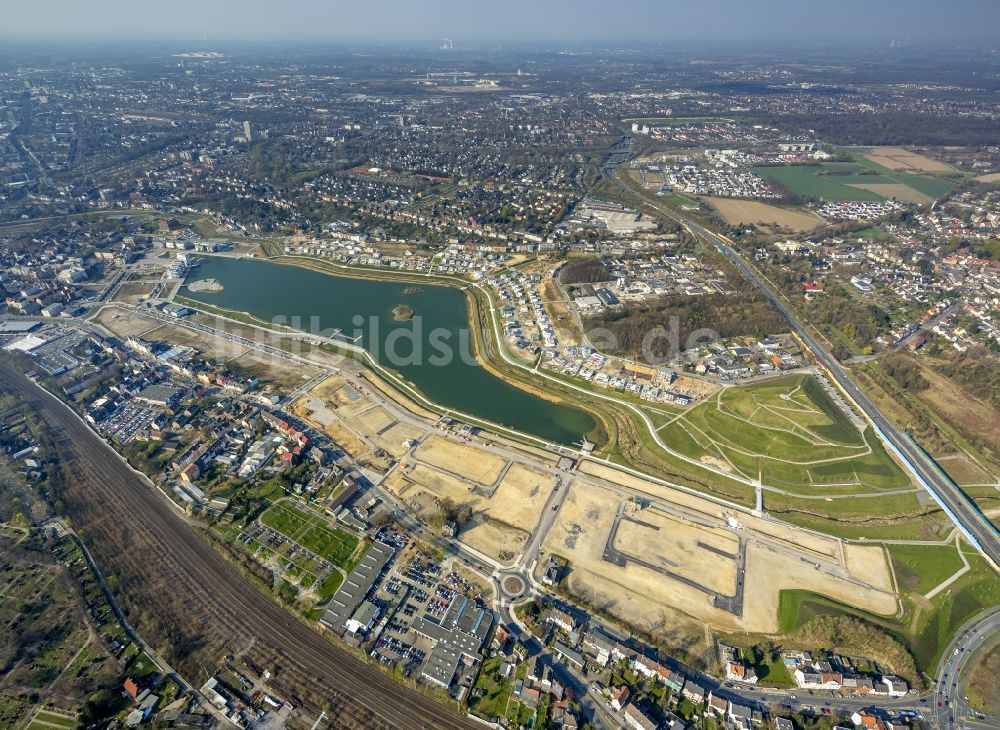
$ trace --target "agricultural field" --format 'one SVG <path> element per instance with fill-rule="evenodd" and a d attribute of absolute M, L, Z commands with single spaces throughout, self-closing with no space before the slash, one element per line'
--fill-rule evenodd
<path fill-rule="evenodd" d="M 889 169 L 869 159 L 863 158 L 853 163 L 834 163 L 782 166 L 765 166 L 754 168 L 756 173 L 774 180 L 797 195 L 829 201 L 875 201 L 892 198 L 905 202 L 926 203 L 948 192 L 955 185 L 951 181 L 922 172 L 911 172 Z"/>
<path fill-rule="evenodd" d="M 831 163 L 823 165 L 818 164 L 812 165 L 769 166 L 754 168 L 754 172 L 762 176 L 775 180 L 793 193 L 809 198 L 821 198 L 828 201 L 847 201 L 858 200 L 877 201 L 883 198 L 873 192 L 849 186 L 852 182 L 873 183 L 883 182 L 890 183 L 894 181 L 873 175 L 860 175 L 866 171 L 862 166 L 849 163 Z"/>
<path fill-rule="evenodd" d="M 725 221 L 729 225 L 751 224 L 757 226 L 767 228 L 785 229 L 797 232 L 807 232 L 822 225 L 826 222 L 815 214 L 755 201 L 725 198 L 708 197 L 706 199 Z"/>
<path fill-rule="evenodd" d="M 954 169 L 949 165 L 921 154 L 898 147 L 875 147 L 865 157 L 869 160 L 891 170 L 919 172 L 950 172 Z"/>
<path fill-rule="evenodd" d="M 347 565 L 358 545 L 358 539 L 347 531 L 329 526 L 325 520 L 284 503 L 276 503 L 261 515 L 261 523 L 282 534 L 316 555 L 340 567 Z"/>
<path fill-rule="evenodd" d="M 933 202 L 932 198 L 906 185 L 899 183 L 884 182 L 870 183 L 858 182 L 851 186 L 874 193 L 882 198 L 895 200 L 902 203 L 911 203 L 921 205 Z"/>
<path fill-rule="evenodd" d="M 794 375 L 757 384 L 727 388 L 661 429 L 661 438 L 674 450 L 724 472 L 741 474 L 749 478 L 761 478 L 764 484 L 810 495 L 856 491 L 858 487 L 877 489 L 908 486 L 908 479 L 869 430 L 860 431 L 850 417 L 830 398 L 816 379 L 807 375 Z"/>

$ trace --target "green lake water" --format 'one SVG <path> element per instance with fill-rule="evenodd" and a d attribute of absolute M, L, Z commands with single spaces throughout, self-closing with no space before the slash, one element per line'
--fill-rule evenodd
<path fill-rule="evenodd" d="M 307 332 L 330 335 L 337 328 L 352 339 L 358 333 L 362 344 L 380 364 L 400 375 L 435 403 L 557 443 L 577 443 L 597 426 L 592 416 L 579 408 L 553 403 L 517 388 L 470 361 L 472 349 L 467 294 L 451 286 L 420 285 L 416 292 L 404 293 L 411 283 L 341 277 L 288 265 L 259 260 L 215 257 L 204 259 L 187 281 L 214 278 L 224 286 L 219 292 L 181 290 L 182 296 L 219 307 L 246 312 L 264 321 L 282 323 Z M 395 322 L 391 310 L 401 303 L 413 308 L 415 317 L 408 322 Z M 460 349 L 471 354 L 461 358 Z"/>

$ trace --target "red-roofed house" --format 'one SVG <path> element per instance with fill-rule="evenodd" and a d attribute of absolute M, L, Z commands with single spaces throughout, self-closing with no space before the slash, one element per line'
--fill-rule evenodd
<path fill-rule="evenodd" d="M 124 681 L 123 686 L 124 690 L 128 693 L 130 697 L 134 700 L 136 699 L 140 691 L 137 685 L 134 680 L 130 676 Z"/>

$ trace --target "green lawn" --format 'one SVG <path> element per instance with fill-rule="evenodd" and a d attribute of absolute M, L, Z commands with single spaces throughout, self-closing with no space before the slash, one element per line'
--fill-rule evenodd
<path fill-rule="evenodd" d="M 971 549 L 964 547 L 971 569 L 947 589 L 933 599 L 934 612 L 925 619 L 921 619 L 913 652 L 918 660 L 932 666 L 956 630 L 970 618 L 989 607 L 1000 605 L 1000 580 L 995 572 L 978 553 L 972 553 Z"/>
<path fill-rule="evenodd" d="M 485 691 L 485 695 L 470 706 L 477 715 L 490 721 L 505 714 L 511 687 L 511 682 L 509 678 L 499 679 L 497 674 L 501 665 L 501 659 L 498 655 L 485 660 L 473 690 L 480 689 Z"/>
<path fill-rule="evenodd" d="M 318 603 L 323 604 L 331 599 L 343 581 L 343 577 L 340 573 L 334 572 L 329 575 L 318 588 L 316 592 L 319 598 Z"/>
<path fill-rule="evenodd" d="M 507 714 L 508 720 L 517 727 L 523 727 L 528 725 L 534 719 L 534 712 L 528 707 L 518 701 L 512 701 L 509 705 Z"/>
<path fill-rule="evenodd" d="M 994 714 L 1000 713 L 1000 639 L 995 639 L 992 644 L 988 643 L 977 655 L 971 669 L 968 674 L 967 695 L 971 705 L 978 710 Z"/>
<path fill-rule="evenodd" d="M 876 226 L 858 232 L 856 235 L 867 240 L 873 240 L 878 241 L 891 240 L 893 237 L 881 227 Z"/>
<path fill-rule="evenodd" d="M 766 663 L 757 667 L 758 681 L 758 685 L 762 687 L 768 687 L 781 688 L 794 687 L 795 683 L 790 674 L 782 659 L 780 657 L 775 661 Z"/>
<path fill-rule="evenodd" d="M 44 710 L 39 710 L 36 714 L 35 719 L 53 725 L 57 725 L 68 728 L 75 728 L 79 725 L 75 718 L 67 717 L 65 715 L 57 714 Z"/>
<path fill-rule="evenodd" d="M 831 502 L 795 501 L 780 495 L 765 494 L 765 506 L 769 512 L 776 512 L 775 516 L 789 523 L 848 539 L 866 539 L 871 540 L 886 539 L 941 540 L 949 534 L 953 525 L 941 510 L 933 510 L 926 514 L 919 512 L 915 500 L 910 515 L 893 513 L 894 506 L 883 497 L 855 500 L 854 508 L 861 517 L 866 510 L 868 518 L 876 513 L 893 517 L 892 521 L 885 519 L 876 521 L 861 519 L 852 519 L 853 515 L 838 512 L 837 502 L 850 500 L 835 500 Z M 802 510 L 782 512 L 781 509 Z"/>
<path fill-rule="evenodd" d="M 698 202 L 675 193 L 658 196 L 658 200 L 664 204 L 676 207 L 693 206 L 691 205 L 698 206 Z"/>
<path fill-rule="evenodd" d="M 766 491 L 764 497 L 766 510 L 780 519 L 793 521 L 794 513 L 819 514 L 834 524 L 839 521 L 877 529 L 885 525 L 872 524 L 870 518 L 876 514 L 886 517 L 899 516 L 909 521 L 911 515 L 918 514 L 921 508 L 915 492 L 910 492 L 887 495 L 857 487 L 860 494 L 838 495 L 834 498 L 812 499 Z M 874 538 L 876 533 L 866 534 L 847 536 Z M 908 536 L 918 539 L 927 535 L 912 534 Z M 836 534 L 836 530 L 828 529 L 826 531 Z M 892 539 L 883 535 L 877 535 L 885 539 Z"/>
<path fill-rule="evenodd" d="M 176 295 L 173 301 L 178 304 L 200 310 L 205 313 L 222 317 L 246 324 L 256 326 L 263 327 L 267 329 L 277 329 L 277 327 L 263 320 L 257 318 L 247 313 L 215 306 L 183 295 Z"/>
<path fill-rule="evenodd" d="M 716 494 L 749 506 L 754 503 L 754 489 L 751 485 L 739 482 L 725 475 L 717 474 L 695 465 L 690 465 L 663 451 L 653 439 L 649 430 L 636 414 L 629 412 L 624 414 L 629 418 L 642 450 L 638 459 L 627 453 L 616 443 L 609 449 L 607 458 L 610 462 L 639 469 L 655 476 L 672 480 L 681 479 L 690 487 Z M 660 431 L 661 439 L 675 450 L 684 453 L 667 433 L 669 427 Z"/>
<path fill-rule="evenodd" d="M 134 661 L 129 668 L 130 675 L 139 678 L 144 678 L 159 671 L 153 661 L 144 653 L 137 655 Z"/>
<path fill-rule="evenodd" d="M 939 585 L 963 567 L 962 562 L 956 548 L 952 546 L 890 545 L 889 550 L 892 557 L 897 581 L 901 590 L 909 590 L 917 593 L 924 594 Z"/>

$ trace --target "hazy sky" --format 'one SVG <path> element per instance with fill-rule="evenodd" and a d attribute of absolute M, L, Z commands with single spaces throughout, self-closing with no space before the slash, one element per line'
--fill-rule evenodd
<path fill-rule="evenodd" d="M 442 36 L 452 38 L 457 46 L 487 42 L 572 41 L 738 40 L 759 41 L 786 39 L 859 40 L 879 42 L 911 36 L 915 43 L 934 40 L 989 44 L 1000 32 L 1000 0 L 361 0 L 8 0 L 0 15 L 0 37 L 27 40 L 49 37 L 85 41 L 97 38 L 202 40 L 260 39 L 269 40 L 301 39 L 362 42 L 375 40 L 437 43 Z"/>

